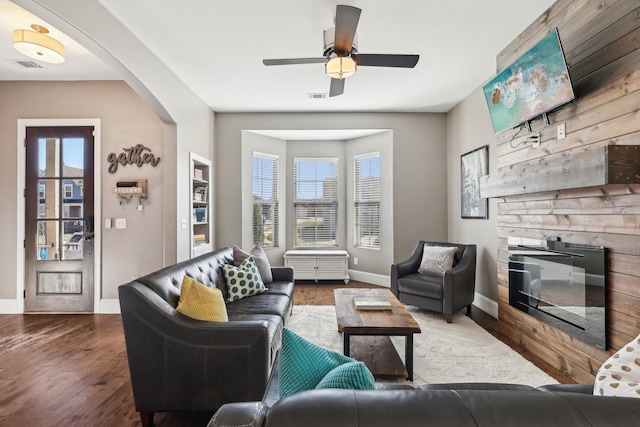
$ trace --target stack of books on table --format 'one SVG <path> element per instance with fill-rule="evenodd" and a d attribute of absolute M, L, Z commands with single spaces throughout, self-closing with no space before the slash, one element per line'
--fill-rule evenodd
<path fill-rule="evenodd" d="M 207 243 L 206 238 L 207 237 L 203 234 L 195 234 L 194 237 L 194 246 L 205 244 Z"/>
<path fill-rule="evenodd" d="M 361 310 L 391 310 L 392 308 L 391 304 L 386 297 L 382 296 L 354 296 L 353 299 L 356 309 Z"/>

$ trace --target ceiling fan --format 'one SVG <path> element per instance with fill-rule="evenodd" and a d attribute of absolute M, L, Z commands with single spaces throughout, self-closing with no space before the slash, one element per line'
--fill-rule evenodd
<path fill-rule="evenodd" d="M 419 59 L 419 55 L 386 54 L 358 54 L 356 43 L 356 31 L 362 9 L 345 5 L 337 5 L 335 21 L 335 27 L 324 31 L 325 49 L 321 58 L 264 59 L 263 63 L 267 66 L 321 63 L 325 63 L 325 71 L 331 78 L 329 96 L 333 97 L 343 94 L 345 78 L 354 74 L 357 66 L 366 66 L 412 68 L 416 65 Z"/>

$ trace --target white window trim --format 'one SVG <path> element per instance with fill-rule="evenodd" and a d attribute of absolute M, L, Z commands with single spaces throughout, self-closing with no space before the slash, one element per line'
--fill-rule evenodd
<path fill-rule="evenodd" d="M 73 198 L 73 185 L 71 184 L 63 184 L 63 196 L 65 199 L 72 198 Z M 71 195 L 67 196 L 67 194 L 68 193 Z"/>

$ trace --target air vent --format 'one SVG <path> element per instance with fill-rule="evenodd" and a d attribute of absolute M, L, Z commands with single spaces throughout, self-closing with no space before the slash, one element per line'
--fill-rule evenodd
<path fill-rule="evenodd" d="M 29 60 L 14 60 L 16 61 L 12 61 L 23 68 L 36 69 L 42 69 L 45 67 L 43 67 L 37 63 Z"/>
<path fill-rule="evenodd" d="M 308 98 L 313 99 L 323 99 L 327 98 L 328 93 L 308 93 L 307 96 Z"/>

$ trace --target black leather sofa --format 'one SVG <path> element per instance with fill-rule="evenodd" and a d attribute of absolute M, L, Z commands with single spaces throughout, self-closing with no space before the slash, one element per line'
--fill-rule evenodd
<path fill-rule="evenodd" d="M 587 427 L 624 427 L 640 425 L 640 399 L 630 398 L 594 396 L 589 392 L 591 388 L 580 385 L 556 385 L 537 389 L 523 385 L 503 384 L 464 384 L 423 385 L 416 389 L 348 390 L 335 390 L 329 389 L 304 391 L 279 400 L 271 406 L 264 402 L 247 402 L 224 405 L 210 420 L 208 427 L 326 427 L 419 427 L 433 426 L 438 427 Z"/>
<path fill-rule="evenodd" d="M 267 388 L 281 344 L 282 330 L 292 312 L 294 286 L 292 269 L 287 267 L 271 267 L 274 281 L 267 284 L 268 292 L 227 303 L 228 322 L 206 322 L 192 319 L 176 311 L 182 281 L 185 273 L 208 286 L 219 287 L 226 296 L 226 287 L 221 265 L 233 263 L 233 248 L 222 248 L 199 257 L 175 264 L 118 287 L 122 319 L 135 405 L 144 426 L 153 425 L 153 412 L 194 411 L 214 412 L 222 405 L 228 402 L 261 400 Z"/>

